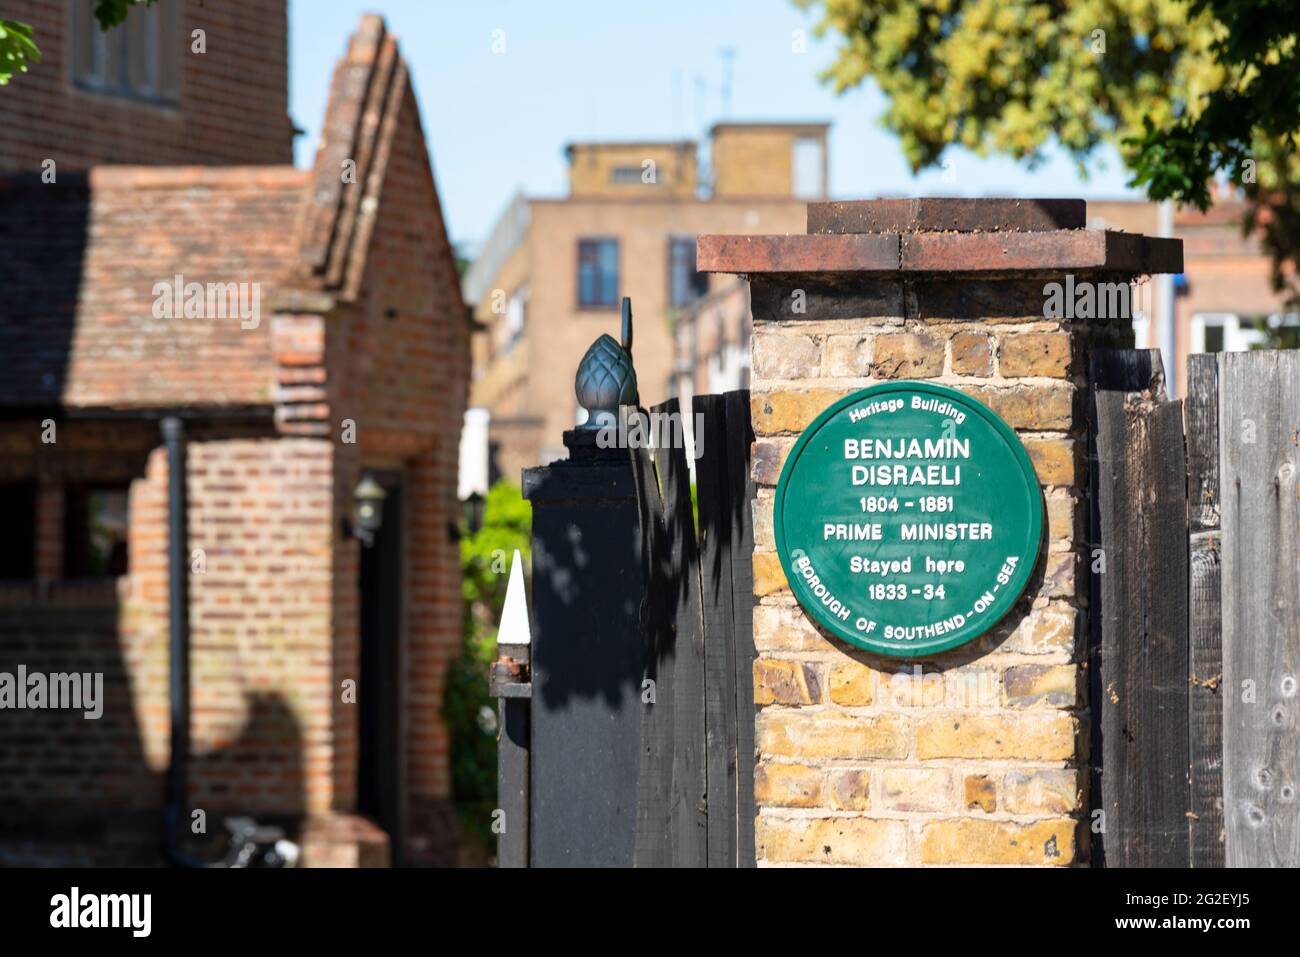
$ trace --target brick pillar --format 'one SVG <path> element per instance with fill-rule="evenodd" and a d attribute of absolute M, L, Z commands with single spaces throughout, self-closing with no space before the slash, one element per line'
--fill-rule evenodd
<path fill-rule="evenodd" d="M 751 281 L 755 502 L 755 697 L 757 714 L 757 851 L 760 864 L 942 865 L 969 864 L 1071 865 L 1086 860 L 1087 681 L 1087 389 L 1090 352 L 1100 346 L 1132 346 L 1128 313 L 1110 318 L 1082 318 L 1083 308 L 1048 316 L 1048 283 L 1107 283 L 1102 292 L 1117 297 L 1138 274 L 1181 270 L 1181 245 L 1174 241 L 1085 229 L 1082 201 L 902 200 L 809 205 L 807 236 L 700 236 L 699 259 L 704 271 L 746 273 Z M 884 659 L 822 634 L 792 597 L 775 550 L 772 498 L 785 458 L 804 427 L 834 400 L 864 387 L 899 378 L 942 383 L 985 402 L 1015 430 L 1031 457 L 1044 493 L 1045 548 L 1021 601 L 997 626 L 970 644 L 923 659 Z"/>

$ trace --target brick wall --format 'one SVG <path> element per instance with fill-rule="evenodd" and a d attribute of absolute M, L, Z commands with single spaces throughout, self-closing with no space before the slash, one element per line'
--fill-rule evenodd
<path fill-rule="evenodd" d="M 63 581 L 64 492 L 69 482 L 127 482 L 143 474 L 148 451 L 156 440 L 157 428 L 137 423 L 58 423 L 57 444 L 43 444 L 41 420 L 15 420 L 0 429 L 0 481 L 36 481 L 34 502 L 5 501 L 6 509 L 36 508 L 36 580 L 0 582 L 0 671 L 12 674 L 23 664 L 30 673 L 103 672 L 103 717 L 89 721 L 77 710 L 4 710 L 0 722 L 0 843 L 16 828 L 27 827 L 31 840 L 39 837 L 40 824 L 30 814 L 36 808 L 54 818 L 92 802 L 106 811 L 128 811 L 157 806 L 162 789 L 142 751 L 140 729 L 150 710 L 136 707 L 137 648 L 122 648 L 117 639 L 127 580 Z M 166 657 L 160 666 L 164 688 L 162 714 L 166 715 Z"/>
<path fill-rule="evenodd" d="M 756 499 L 755 609 L 757 736 L 761 759 L 756 775 L 760 860 L 770 863 L 805 862 L 857 864 L 1069 864 L 1076 856 L 1075 820 L 1081 806 L 1079 689 L 1083 613 L 1076 585 L 1078 564 L 1086 555 L 1079 537 L 1081 471 L 1087 430 L 1077 372 L 1096 330 L 1042 319 L 1042 282 L 997 286 L 990 294 L 1024 304 L 1018 314 L 937 319 L 906 316 L 902 282 L 885 282 L 857 289 L 890 306 L 880 315 L 857 319 L 781 320 L 755 309 L 753 397 Z M 773 549 L 772 499 L 782 463 L 800 431 L 825 407 L 852 390 L 894 379 L 918 379 L 950 385 L 985 402 L 1015 428 L 1030 454 L 1043 487 L 1048 518 L 1047 554 L 1023 601 L 1000 626 L 974 644 L 919 664 L 884 660 L 820 635 L 794 602 Z"/>
<path fill-rule="evenodd" d="M 761 865 L 1070 865 L 1086 859 L 1086 619 L 1088 558 L 1086 531 L 1087 370 L 1092 349 L 1133 343 L 1128 319 L 1076 321 L 1044 318 L 1044 283 L 1058 278 L 1043 266 L 1063 258 L 1050 252 L 1027 254 L 1023 280 L 1004 269 L 996 278 L 979 276 L 987 260 L 967 255 L 969 275 L 943 273 L 963 268 L 960 261 L 908 275 L 908 237 L 894 236 L 877 263 L 840 235 L 819 244 L 774 237 L 763 245 L 739 240 L 722 254 L 700 239 L 707 269 L 751 273 L 755 501 L 754 608 L 756 732 L 757 853 Z M 943 383 L 985 402 L 1017 432 L 1034 464 L 1045 500 L 1045 545 L 1025 594 L 1001 623 L 969 645 L 920 660 L 888 659 L 853 648 L 820 632 L 790 593 L 775 548 L 772 499 L 782 466 L 800 432 L 830 403 L 860 388 L 901 378 Z M 993 235 L 979 240 L 1003 263 L 1007 248 Z M 1063 230 L 1043 240 L 1048 245 L 1089 239 Z M 846 266 L 831 261 L 846 245 L 853 251 Z M 794 312 L 796 297 L 806 302 L 806 312 Z M 1117 281 L 1114 274 L 1079 278 Z M 817 273 L 839 270 L 832 282 Z"/>
<path fill-rule="evenodd" d="M 339 478 L 347 503 L 364 467 L 396 469 L 405 481 L 406 567 L 405 593 L 407 646 L 403 648 L 407 851 L 413 861 L 453 863 L 456 827 L 451 806 L 450 740 L 441 709 L 448 668 L 461 649 L 460 551 L 450 532 L 461 514 L 456 496 L 459 436 L 468 394 L 469 329 L 413 92 L 402 76 L 392 114 L 393 134 L 356 298 L 329 328 L 331 383 L 330 411 L 334 434 L 345 417 L 357 422 L 357 448 L 340 447 Z M 355 633 L 355 599 L 336 594 L 341 660 L 349 660 L 345 628 Z M 355 582 L 356 543 L 344 543 L 338 550 L 337 580 Z"/>
<path fill-rule="evenodd" d="M 0 102 L 0 170 L 38 169 L 47 157 L 55 160 L 59 169 L 79 169 L 96 163 L 185 164 L 287 164 L 292 162 L 292 125 L 288 116 L 288 63 L 287 3 L 283 0 L 229 0 L 220 4 L 193 0 L 168 0 L 182 5 L 173 42 L 179 46 L 179 101 L 173 105 L 155 105 L 77 88 L 72 80 L 72 0 L 13 0 L 5 5 L 5 17 L 31 24 L 43 60 L 12 80 Z M 196 28 L 206 31 L 207 53 L 191 53 L 191 34 Z"/>
<path fill-rule="evenodd" d="M 331 539 L 333 532 L 332 444 L 323 440 L 266 437 L 218 438 L 190 442 L 188 453 L 189 534 L 191 556 L 191 657 L 192 711 L 190 801 L 194 807 L 294 814 L 324 812 L 335 806 L 337 785 L 330 773 L 337 759 L 332 704 L 338 696 L 332 681 Z M 122 640 L 127 657 L 140 663 L 132 675 L 144 746 L 152 766 L 165 768 L 168 754 L 166 457 L 161 447 L 150 456 L 148 474 L 131 489 L 131 583 L 124 609 Z"/>

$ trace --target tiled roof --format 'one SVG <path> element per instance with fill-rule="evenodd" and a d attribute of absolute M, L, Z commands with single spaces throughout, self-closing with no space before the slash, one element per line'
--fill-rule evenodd
<path fill-rule="evenodd" d="M 272 380 L 269 300 L 293 264 L 296 248 L 295 227 L 307 174 L 289 167 L 97 167 L 87 175 L 62 174 L 50 185 L 31 175 L 0 178 L 0 404 L 13 406 L 152 407 L 179 405 L 270 405 Z M 257 318 L 167 316 L 165 289 L 173 289 L 178 275 L 184 284 L 203 283 L 206 309 L 206 283 L 237 283 L 246 305 L 259 307 Z"/>

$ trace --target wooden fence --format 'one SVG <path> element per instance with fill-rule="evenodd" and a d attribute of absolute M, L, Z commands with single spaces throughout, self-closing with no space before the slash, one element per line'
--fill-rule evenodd
<path fill-rule="evenodd" d="M 1300 866 L 1300 732 L 1298 728 L 1300 649 L 1300 351 L 1264 351 L 1191 357 L 1186 407 L 1166 397 L 1157 353 L 1100 352 L 1092 366 L 1090 669 L 1092 712 L 1093 861 L 1108 866 Z"/>
<path fill-rule="evenodd" d="M 699 532 L 693 519 L 687 453 L 678 442 L 633 452 L 642 530 L 642 568 L 646 588 L 641 620 L 646 653 L 644 696 L 653 696 L 643 711 L 634 863 L 638 866 L 731 867 L 754 865 L 754 740 L 752 598 L 751 433 L 748 391 L 695 397 L 691 413 L 700 424 L 695 438 L 704 453 L 695 461 Z M 680 410 L 675 399 L 654 407 L 652 413 L 676 417 Z"/>

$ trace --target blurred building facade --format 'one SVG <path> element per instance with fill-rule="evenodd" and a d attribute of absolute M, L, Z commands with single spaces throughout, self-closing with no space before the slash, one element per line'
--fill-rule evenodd
<path fill-rule="evenodd" d="M 1271 261 L 1256 237 L 1243 232 L 1246 203 L 1229 191 L 1219 191 L 1212 206 L 1204 213 L 1192 208 L 1176 208 L 1173 213 L 1172 235 L 1184 243 L 1184 273 L 1173 279 L 1174 369 L 1174 394 L 1185 396 L 1187 356 L 1196 353 L 1244 350 L 1273 341 L 1293 348 L 1300 344 L 1300 314 L 1286 305 L 1285 297 L 1272 287 Z M 1159 230 L 1159 204 L 1142 201 L 1088 201 L 1089 226 L 1156 235 Z M 1135 337 L 1138 348 L 1159 348 L 1164 311 L 1157 286 L 1149 285 L 1136 298 Z"/>
<path fill-rule="evenodd" d="M 199 809 L 215 834 L 225 814 L 248 814 L 285 826 L 308 864 L 454 863 L 456 832 L 443 689 L 461 634 L 456 482 L 458 436 L 468 388 L 470 328 L 406 63 L 380 18 L 364 17 L 336 69 L 314 168 L 290 166 L 284 0 L 170 4 L 130 12 L 123 60 L 108 59 L 100 86 L 83 88 L 68 71 L 92 24 L 87 3 L 21 3 L 7 14 L 36 23 L 44 59 L 1 96 L 0 281 L 0 489 L 17 521 L 0 549 L 0 673 L 102 673 L 102 717 L 91 721 L 75 710 L 0 710 L 0 863 L 155 863 L 169 760 L 169 482 L 159 420 L 179 419 L 185 430 L 191 667 L 189 777 L 183 824 Z M 157 46 L 134 48 L 137 35 L 182 45 L 197 28 L 207 29 L 208 53 L 182 57 L 170 99 L 145 98 L 126 81 L 164 69 Z M 383 490 L 382 524 L 363 535 L 356 505 L 365 480 Z M 150 146 L 159 129 L 201 131 L 169 150 Z M 32 98 L 65 122 L 24 126 Z M 43 158 L 55 159 L 57 178 L 43 178 Z M 100 166 L 114 157 L 154 165 Z"/>
<path fill-rule="evenodd" d="M 1172 316 L 1175 332 L 1174 361 L 1165 363 L 1176 396 L 1185 394 L 1187 356 L 1194 353 L 1242 350 L 1272 342 L 1291 348 L 1300 347 L 1300 316 L 1271 285 L 1271 262 L 1254 237 L 1243 234 L 1244 203 L 1230 195 L 1221 195 L 1205 214 L 1193 209 L 1174 210 L 1172 234 L 1183 241 L 1185 271 L 1172 282 Z M 746 281 L 734 281 L 702 297 L 677 314 L 674 332 L 674 394 L 684 401 L 695 395 L 748 387 L 750 358 L 749 345 L 752 322 Z M 1156 236 L 1159 230 L 1159 205 L 1144 201 L 1088 201 L 1088 226 Z M 1137 348 L 1160 348 L 1164 310 L 1160 285 L 1148 279 L 1136 285 L 1131 303 Z"/>
<path fill-rule="evenodd" d="M 520 470 L 564 455 L 561 434 L 578 420 L 572 382 L 578 364 L 591 342 L 602 333 L 618 334 L 621 297 L 631 296 L 635 318 L 634 355 L 643 405 L 663 401 L 675 390 L 675 325 L 682 312 L 714 290 L 709 278 L 695 271 L 695 236 L 701 233 L 783 233 L 803 230 L 805 202 L 826 196 L 828 125 L 824 123 L 717 123 L 710 132 L 707 164 L 694 141 L 571 144 L 568 148 L 570 195 L 560 199 L 514 198 L 464 278 L 464 292 L 478 322 L 471 404 L 489 410 L 494 474 L 518 483 Z"/>

